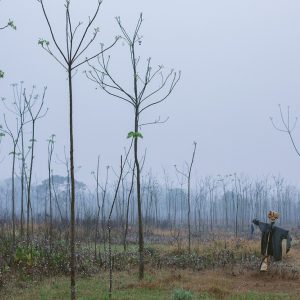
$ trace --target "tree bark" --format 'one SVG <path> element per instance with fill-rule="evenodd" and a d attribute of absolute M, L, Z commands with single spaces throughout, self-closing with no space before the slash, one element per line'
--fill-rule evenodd
<path fill-rule="evenodd" d="M 134 137 L 134 158 L 136 169 L 136 180 L 137 194 L 138 216 L 138 226 L 139 248 L 139 278 L 141 281 L 144 277 L 144 239 L 143 226 L 142 213 L 141 192 L 140 174 L 141 172 L 138 157 L 138 137 Z M 136 109 L 135 116 L 135 132 L 138 132 L 138 112 Z"/>
<path fill-rule="evenodd" d="M 69 96 L 69 123 L 70 145 L 70 164 L 71 186 L 71 200 L 70 207 L 71 212 L 70 221 L 71 219 L 70 226 L 70 268 L 71 290 L 71 299 L 74 300 L 76 299 L 75 272 L 76 274 L 75 267 L 75 210 L 75 187 L 74 164 L 74 150 L 73 127 L 73 105 L 72 82 L 72 70 L 70 65 L 68 71 Z"/>

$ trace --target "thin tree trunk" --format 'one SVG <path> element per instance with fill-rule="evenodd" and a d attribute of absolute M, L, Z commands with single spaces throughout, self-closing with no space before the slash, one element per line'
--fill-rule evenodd
<path fill-rule="evenodd" d="M 71 186 L 71 212 L 70 221 L 71 219 L 70 226 L 70 269 L 71 291 L 71 299 L 74 300 L 76 299 L 75 266 L 75 209 L 75 187 L 74 164 L 74 159 L 73 124 L 73 106 L 72 83 L 72 70 L 70 65 L 68 71 L 69 95 L 69 119 L 70 141 L 70 164 Z"/>
<path fill-rule="evenodd" d="M 94 256 L 95 262 L 97 259 L 97 246 L 99 226 L 100 210 L 101 209 L 99 195 L 99 157 L 98 155 L 97 166 L 96 183 L 96 199 L 98 208 L 96 216 L 95 236 L 94 245 Z"/>
<path fill-rule="evenodd" d="M 142 212 L 141 193 L 140 172 L 140 167 L 138 157 L 138 137 L 134 137 L 134 157 L 136 169 L 136 180 L 137 194 L 138 216 L 138 226 L 139 248 L 139 278 L 141 281 L 144 277 L 144 238 L 143 227 Z M 135 132 L 138 132 L 138 111 L 136 111 L 135 118 Z"/>
<path fill-rule="evenodd" d="M 20 230 L 21 236 L 23 239 L 24 233 L 24 178 L 25 166 L 24 143 L 24 134 L 22 129 L 21 134 L 21 144 L 22 158 L 21 175 L 21 228 Z"/>
<path fill-rule="evenodd" d="M 49 153 L 48 168 L 48 179 L 49 197 L 49 209 L 50 219 L 49 238 L 50 252 L 52 249 L 52 225 L 53 227 L 52 220 L 52 195 L 51 178 L 51 159 L 52 153 Z"/>
<path fill-rule="evenodd" d="M 31 217 L 34 217 L 32 216 L 31 197 L 31 191 L 32 175 L 33 167 L 34 153 L 35 133 L 35 120 L 32 120 L 32 130 L 31 149 L 31 155 L 30 166 L 28 182 L 27 191 L 27 234 L 27 246 L 29 246 L 30 240 L 30 228 L 29 230 L 30 222 L 30 211 L 31 213 Z"/>
<path fill-rule="evenodd" d="M 126 241 L 128 232 L 129 214 L 129 207 L 131 195 L 133 190 L 134 182 L 135 170 L 135 166 L 132 171 L 132 176 L 130 190 L 128 196 L 127 202 L 126 215 L 125 225 L 124 238 L 123 242 L 124 250 L 125 252 L 127 249 L 127 245 Z"/>
<path fill-rule="evenodd" d="M 190 193 L 191 195 L 190 189 L 191 191 L 191 173 L 194 161 L 196 149 L 197 144 L 198 143 L 194 142 L 194 148 L 191 162 L 188 175 L 188 250 L 190 254 L 191 248 L 191 227 L 190 220 L 191 206 Z"/>
<path fill-rule="evenodd" d="M 16 152 L 15 154 L 16 149 L 16 145 L 15 143 L 13 150 L 13 157 L 12 172 L 12 176 L 11 181 L 12 179 L 12 217 L 13 241 L 13 249 L 15 249 L 15 242 L 16 238 L 15 227 L 15 184 L 14 180 L 15 168 L 15 160 Z"/>
<path fill-rule="evenodd" d="M 188 196 L 187 194 L 188 200 L 188 251 L 190 254 L 191 250 L 191 226 L 190 215 L 191 211 L 190 194 L 190 176 L 189 174 L 188 181 Z"/>

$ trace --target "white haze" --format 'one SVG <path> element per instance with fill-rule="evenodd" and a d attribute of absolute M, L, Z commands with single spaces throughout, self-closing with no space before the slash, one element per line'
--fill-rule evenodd
<path fill-rule="evenodd" d="M 144 128 L 142 146 L 147 148 L 147 169 L 151 168 L 155 174 L 162 174 L 162 166 L 172 175 L 174 163 L 181 166 L 185 160 L 190 160 L 194 140 L 198 142 L 195 166 L 197 176 L 212 174 L 243 173 L 256 178 L 271 174 L 284 176 L 293 183 L 300 185 L 300 160 L 293 151 L 287 136 L 274 130 L 269 119 L 271 115 L 279 122 L 278 102 L 285 108 L 289 104 L 294 115 L 300 114 L 300 2 L 296 0 L 234 0 L 188 0 L 184 1 L 172 0 L 126 0 L 105 0 L 95 23 L 101 30 L 100 41 L 90 50 L 91 54 L 99 50 L 99 43 L 109 44 L 119 32 L 114 17 L 120 15 L 126 29 L 132 30 L 141 11 L 145 17 L 141 31 L 144 37 L 140 50 L 141 62 L 151 56 L 154 65 L 163 64 L 166 72 L 172 68 L 182 71 L 182 80 L 166 102 L 150 110 L 144 117 L 144 121 L 170 117 L 166 124 Z M 33 84 L 40 88 L 48 87 L 46 100 L 49 113 L 38 125 L 36 163 L 34 169 L 35 178 L 44 178 L 47 173 L 47 138 L 53 133 L 57 134 L 56 152 L 62 159 L 64 145 L 68 146 L 68 116 L 66 75 L 63 69 L 36 43 L 40 37 L 51 40 L 39 3 L 33 0 L 3 0 L 0 4 L 0 19 L 2 24 L 11 17 L 17 25 L 17 31 L 7 30 L 0 32 L 0 68 L 5 71 L 5 79 L 0 81 L 0 96 L 10 99 L 12 95 L 10 84 L 23 80 L 28 88 Z M 118 165 L 120 155 L 129 141 L 125 138 L 133 125 L 132 112 L 127 105 L 95 89 L 95 85 L 85 78 L 81 68 L 75 78 L 75 102 L 74 106 L 75 130 L 75 157 L 77 166 L 83 166 L 77 173 L 77 179 L 91 183 L 91 172 L 96 166 L 97 154 L 101 155 L 103 175 L 105 165 Z M 119 44 L 111 53 L 112 68 L 127 87 L 131 79 L 127 48 Z M 64 0 L 44 0 L 51 21 L 61 43 L 64 42 Z M 96 6 L 97 0 L 71 0 L 74 23 L 81 20 L 86 22 Z M 9 139 L 4 139 L 1 145 L 0 160 L 5 157 L 1 165 L 0 180 L 10 176 Z M 64 167 L 60 164 L 54 164 L 54 173 L 64 174 Z M 300 128 L 300 124 L 295 132 L 296 141 Z"/>

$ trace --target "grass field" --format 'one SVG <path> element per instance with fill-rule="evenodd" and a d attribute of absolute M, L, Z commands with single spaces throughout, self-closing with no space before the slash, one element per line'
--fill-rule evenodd
<path fill-rule="evenodd" d="M 235 274 L 230 270 L 220 270 L 212 271 L 194 272 L 187 270 L 170 270 L 161 271 L 153 270 L 147 273 L 144 281 L 138 282 L 136 272 L 119 272 L 115 274 L 114 283 L 113 299 L 126 299 L 130 300 L 149 299 L 182 299 L 180 298 L 175 298 L 176 290 L 179 295 L 185 293 L 182 291 L 188 291 L 192 298 L 181 298 L 185 299 L 274 299 L 299 299 L 300 287 L 299 280 L 292 281 L 273 278 L 269 276 L 261 276 L 256 272 L 244 272 L 244 274 Z M 57 277 L 37 282 L 20 283 L 16 286 L 10 284 L 0 295 L 3 300 L 13 299 L 20 300 L 26 300 L 41 299 L 39 300 L 69 299 L 69 280 L 65 277 Z M 77 293 L 78 291 L 78 299 L 87 300 L 108 299 L 107 291 L 108 289 L 108 274 L 104 273 L 88 278 L 78 278 Z"/>
<path fill-rule="evenodd" d="M 284 261 L 278 265 L 266 274 L 262 274 L 254 267 L 241 263 L 229 264 L 222 267 L 218 266 L 201 270 L 196 270 L 190 267 L 169 266 L 164 265 L 159 267 L 149 263 L 146 267 L 146 275 L 144 281 L 137 281 L 137 266 L 128 267 L 124 270 L 115 271 L 113 277 L 113 299 L 126 299 L 130 300 L 155 299 L 185 300 L 194 299 L 267 299 L 300 299 L 300 280 L 298 274 L 294 271 L 300 269 L 300 245 L 295 243 L 290 253 L 284 256 Z M 0 291 L 0 299 L 7 300 L 11 299 L 22 300 L 58 300 L 69 299 L 69 278 L 63 275 L 43 278 L 22 278 L 16 273 L 7 281 Z M 109 275 L 107 271 L 100 271 L 94 274 L 77 277 L 77 298 L 83 300 L 108 299 Z M 227 247 L 237 253 L 245 253 L 259 251 L 259 241 L 243 241 L 239 246 L 234 242 L 228 242 Z M 199 255 L 204 253 L 208 254 L 217 248 L 223 248 L 223 242 L 218 242 L 199 247 L 196 251 Z M 176 248 L 159 246 L 155 249 L 164 255 L 177 251 Z M 122 251 L 122 247 L 115 246 L 114 251 Z M 132 251 L 137 250 L 133 246 Z"/>

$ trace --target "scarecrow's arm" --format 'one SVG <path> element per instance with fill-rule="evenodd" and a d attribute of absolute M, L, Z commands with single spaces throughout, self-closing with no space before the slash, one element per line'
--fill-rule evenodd
<path fill-rule="evenodd" d="M 261 231 L 262 232 L 266 232 L 268 229 L 269 224 L 259 221 L 256 217 L 252 222 L 253 222 L 253 224 L 257 225 Z"/>

